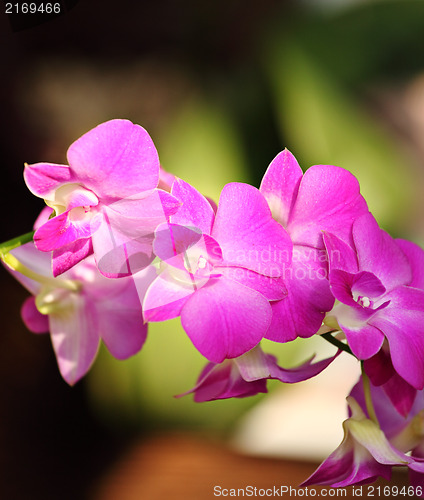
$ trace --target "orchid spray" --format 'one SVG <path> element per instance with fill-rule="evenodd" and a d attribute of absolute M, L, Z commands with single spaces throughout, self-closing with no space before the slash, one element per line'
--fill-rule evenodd
<path fill-rule="evenodd" d="M 294 156 L 286 149 L 274 157 L 259 188 L 236 182 L 224 186 L 217 205 L 181 179 L 163 170 L 153 141 L 143 128 L 126 120 L 111 120 L 92 129 L 68 148 L 68 166 L 45 163 L 25 165 L 24 178 L 29 190 L 48 205 L 34 223 L 34 231 L 0 245 L 0 256 L 7 270 L 32 293 L 22 306 L 22 319 L 33 333 L 50 333 L 61 376 L 72 386 L 92 367 L 101 341 L 116 359 L 127 359 L 143 347 L 149 323 L 180 317 L 185 332 L 207 363 L 194 387 L 181 395 L 193 394 L 196 402 L 248 396 L 267 391 L 267 379 L 293 384 L 320 374 L 337 356 L 355 356 L 361 364 L 363 375 L 347 399 L 349 411 L 342 443 L 303 485 L 325 484 L 337 487 L 371 482 L 380 477 L 390 479 L 393 466 L 407 467 L 415 495 L 424 496 L 424 250 L 410 241 L 394 239 L 380 228 L 368 208 L 356 178 L 347 170 L 331 165 L 314 165 L 303 173 Z M 282 344 L 301 337 L 306 339 L 318 335 L 338 347 L 335 355 L 317 362 L 312 358 L 291 369 L 280 367 L 276 358 L 261 349 L 262 338 Z"/>

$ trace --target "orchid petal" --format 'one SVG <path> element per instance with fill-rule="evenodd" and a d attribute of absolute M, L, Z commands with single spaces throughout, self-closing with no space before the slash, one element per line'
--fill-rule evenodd
<path fill-rule="evenodd" d="M 418 391 L 402 378 L 396 371 L 393 376 L 382 386 L 390 401 L 399 414 L 406 418 L 410 411 L 414 403 Z"/>
<path fill-rule="evenodd" d="M 287 289 L 282 278 L 273 278 L 259 274 L 248 269 L 237 267 L 218 267 L 214 269 L 219 272 L 225 277 L 257 291 L 267 298 L 270 301 L 274 301 L 284 299 L 287 295 Z"/>
<path fill-rule="evenodd" d="M 117 278 L 131 275 L 148 266 L 154 260 L 153 249 L 153 242 L 155 225 L 156 223 L 154 219 L 147 222 L 144 220 L 126 218 L 104 206 L 102 209 L 102 215 L 98 229 L 92 235 L 93 250 L 99 271 L 104 275 L 111 278 Z"/>
<path fill-rule="evenodd" d="M 182 226 L 186 226 L 198 228 L 203 233 L 210 235 L 211 233 L 215 216 L 212 207 L 206 198 L 190 185 L 178 178 L 173 184 L 171 193 L 182 202 L 182 206 L 175 215 L 172 216 L 171 221 L 174 224 L 178 224 Z"/>
<path fill-rule="evenodd" d="M 37 334 L 44 333 L 48 333 L 49 329 L 49 325 L 48 316 L 41 314 L 36 307 L 35 298 L 31 296 L 25 300 L 21 308 L 21 315 L 22 319 L 27 327 L 30 331 Z"/>
<path fill-rule="evenodd" d="M 384 287 L 389 291 L 400 285 L 404 285 L 410 283 L 412 279 L 412 274 L 410 265 L 406 256 L 396 243 L 387 233 L 380 229 L 372 214 L 366 214 L 356 220 L 353 226 L 353 235 L 358 256 L 359 267 L 363 271 L 368 271 L 377 276 L 381 281 Z M 395 268 L 396 272 L 392 272 Z"/>
<path fill-rule="evenodd" d="M 231 183 L 226 185 L 222 191 L 212 232 L 212 236 L 218 241 L 223 253 L 223 258 L 227 265 L 247 268 L 264 275 L 276 277 L 283 276 L 285 269 L 290 265 L 292 250 L 292 243 L 284 228 L 272 218 L 270 210 L 263 195 L 255 188 L 246 184 L 236 183 Z"/>
<path fill-rule="evenodd" d="M 335 269 L 340 269 L 353 274 L 359 270 L 357 257 L 355 251 L 348 245 L 339 238 L 331 233 L 323 232 L 323 239 L 328 256 L 329 266 L 330 270 Z"/>
<path fill-rule="evenodd" d="M 102 201 L 122 198 L 154 189 L 157 185 L 159 180 L 159 161 L 156 149 L 149 135 L 142 127 L 133 124 L 127 120 L 112 120 L 99 125 L 82 136 L 70 146 L 67 154 L 71 170 L 82 185 L 96 193 Z"/>
<path fill-rule="evenodd" d="M 50 217 L 54 211 L 51 207 L 47 206 L 45 206 L 41 211 L 33 225 L 33 229 L 36 230 L 49 220 Z"/>
<path fill-rule="evenodd" d="M 65 184 L 73 182 L 74 177 L 70 167 L 66 165 L 62 165 L 46 163 L 38 163 L 30 165 L 25 165 L 24 174 L 24 179 L 27 186 L 34 195 L 44 199 L 50 199 L 54 195 L 54 191 L 59 187 Z"/>
<path fill-rule="evenodd" d="M 292 210 L 287 228 L 294 244 L 300 244 L 323 249 L 322 231 L 332 232 L 347 243 L 352 243 L 351 230 L 353 222 L 359 216 L 368 212 L 367 204 L 360 194 L 359 184 L 356 178 L 349 172 L 339 167 L 327 165 L 316 165 L 309 168 L 305 173 L 300 184 L 297 198 Z"/>
<path fill-rule="evenodd" d="M 424 289 L 424 250 L 416 244 L 406 240 L 397 239 L 396 242 L 408 258 L 411 266 L 413 276 L 411 282 L 406 284 L 412 287 Z"/>
<path fill-rule="evenodd" d="M 353 353 L 358 359 L 363 360 L 367 359 L 375 355 L 380 349 L 384 340 L 384 335 L 381 330 L 377 327 L 362 321 L 355 316 L 355 311 L 351 308 L 343 307 L 344 313 L 337 316 L 338 323 L 345 334 L 349 345 Z"/>
<path fill-rule="evenodd" d="M 140 219 L 140 225 L 152 227 L 167 221 L 170 216 L 176 213 L 181 205 L 181 202 L 173 195 L 162 190 L 156 189 L 155 190 L 138 194 L 131 195 L 114 202 L 108 204 L 108 209 L 126 218 L 135 219 Z"/>
<path fill-rule="evenodd" d="M 266 380 L 259 380 L 251 382 L 246 382 L 240 375 L 237 368 L 232 360 L 225 360 L 222 364 L 208 363 L 200 375 L 194 388 L 178 396 L 178 397 L 194 393 L 194 402 L 202 402 L 235 397 L 240 398 L 252 396 L 261 393 L 267 393 Z"/>
<path fill-rule="evenodd" d="M 143 311 L 144 321 L 149 322 L 162 321 L 178 317 L 181 313 L 182 308 L 189 298 L 197 289 L 196 285 L 190 281 L 190 279 L 187 272 L 187 280 L 176 280 L 168 267 L 154 280 L 147 290 L 143 303 Z"/>
<path fill-rule="evenodd" d="M 159 177 L 159 181 L 158 188 L 162 189 L 168 192 L 171 192 L 173 182 L 176 180 L 176 176 L 168 172 L 161 166 L 160 165 Z"/>
<path fill-rule="evenodd" d="M 320 327 L 324 318 L 325 312 L 330 310 L 334 303 L 334 298 L 330 291 L 329 284 L 326 278 L 327 274 L 325 263 L 321 259 L 322 251 L 306 247 L 294 246 L 293 260 L 290 268 L 286 271 L 284 282 L 288 291 L 288 295 L 284 300 L 272 303 L 273 315 L 272 322 L 266 335 L 267 339 L 279 342 L 285 342 L 293 340 L 299 336 L 305 338 L 310 337 L 316 333 Z"/>
<path fill-rule="evenodd" d="M 260 342 L 267 330 L 271 320 L 271 307 L 267 299 L 258 292 L 226 278 L 222 277 L 218 279 L 210 279 L 208 283 L 190 297 L 181 312 L 181 321 L 184 329 L 199 352 L 212 362 L 219 363 L 228 358 L 238 357 L 251 349 Z"/>
<path fill-rule="evenodd" d="M 52 261 L 53 275 L 56 277 L 69 270 L 79 262 L 91 255 L 93 253 L 92 238 L 82 238 L 52 251 Z"/>
<path fill-rule="evenodd" d="M 245 381 L 252 382 L 261 379 L 277 379 L 284 383 L 295 383 L 307 380 L 319 374 L 333 362 L 335 358 L 339 355 L 341 351 L 339 351 L 333 356 L 317 362 L 312 363 L 313 357 L 302 364 L 291 369 L 284 369 L 278 365 L 274 356 L 263 352 L 261 348 L 258 346 L 250 351 L 234 360 L 237 365 L 241 375 Z"/>
<path fill-rule="evenodd" d="M 47 276 L 52 276 L 50 261 L 50 256 L 47 254 L 39 251 L 35 246 L 33 242 L 29 242 L 25 244 L 15 248 L 10 252 L 24 265 L 30 268 L 37 273 Z"/>
<path fill-rule="evenodd" d="M 73 385 L 88 372 L 96 356 L 100 340 L 98 332 L 97 315 L 93 313 L 93 305 L 88 302 L 79 294 L 71 294 L 69 298 L 66 309 L 57 313 L 49 315 L 50 328 L 52 343 L 55 351 L 59 369 L 63 377 L 68 384 Z"/>
<path fill-rule="evenodd" d="M 54 250 L 70 244 L 79 239 L 89 238 L 96 229 L 99 220 L 96 216 L 94 220 L 92 219 L 72 220 L 71 210 L 54 217 L 48 221 L 37 230 L 34 235 L 34 243 L 39 250 L 46 252 Z"/>
<path fill-rule="evenodd" d="M 368 322 L 381 330 L 388 339 L 393 365 L 398 374 L 416 389 L 422 389 L 424 385 L 424 366 L 422 361 L 424 357 L 424 337 L 422 328 L 424 323 L 424 291 L 408 287 L 400 287 L 386 295 L 390 300 L 390 305 L 384 310 L 384 314 L 377 314 Z"/>
<path fill-rule="evenodd" d="M 147 324 L 143 324 L 143 317 L 140 303 L 135 285 L 131 278 L 122 278 L 126 283 L 125 289 L 99 302 L 97 306 L 97 311 L 99 319 L 99 331 L 102 339 L 113 356 L 117 359 L 125 359 L 137 353 L 142 347 L 146 339 L 147 333 Z"/>
<path fill-rule="evenodd" d="M 331 290 L 336 299 L 352 307 L 367 310 L 371 316 L 376 311 L 370 307 L 362 307 L 354 298 L 355 296 L 359 298 L 360 296 L 370 298 L 379 297 L 385 293 L 385 289 L 381 282 L 376 276 L 369 272 L 363 271 L 353 274 L 337 269 L 335 269 L 330 272 L 330 284 Z"/>
<path fill-rule="evenodd" d="M 260 190 L 265 197 L 271 210 L 274 219 L 286 227 L 288 223 L 291 211 L 298 193 L 299 186 L 303 173 L 296 159 L 291 152 L 286 149 L 275 157 L 269 166 L 265 174 L 261 183 Z"/>

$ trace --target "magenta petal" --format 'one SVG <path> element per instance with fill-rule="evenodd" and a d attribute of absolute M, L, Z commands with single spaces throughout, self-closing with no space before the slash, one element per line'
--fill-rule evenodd
<path fill-rule="evenodd" d="M 74 384 L 88 372 L 96 356 L 99 344 L 99 339 L 97 319 L 97 315 L 93 313 L 93 305 L 89 304 L 81 294 L 73 294 L 71 298 L 72 302 L 72 308 L 68 303 L 66 312 L 49 315 L 50 328 L 52 343 L 55 351 L 59 369 L 63 377 L 70 385 Z"/>
<path fill-rule="evenodd" d="M 127 120 L 112 120 L 101 124 L 85 134 L 71 145 L 67 154 L 71 169 L 78 181 L 87 188 L 93 190 L 103 201 L 107 199 L 122 198 L 154 189 L 157 185 L 159 180 L 159 161 L 156 149 L 149 135 L 142 127 L 133 124 Z"/>
<path fill-rule="evenodd" d="M 92 235 L 93 250 L 99 271 L 104 275 L 111 278 L 116 278 L 131 275 L 148 266 L 154 260 L 153 249 L 153 243 L 155 222 L 150 220 L 147 222 L 142 219 L 129 219 L 111 210 L 107 207 L 102 207 L 102 213 L 99 217 L 100 225 Z"/>
<path fill-rule="evenodd" d="M 330 233 L 324 232 L 323 234 L 323 238 L 328 257 L 329 266 L 330 270 L 335 269 L 340 269 L 353 274 L 358 272 L 358 260 L 355 251 L 338 237 Z"/>
<path fill-rule="evenodd" d="M 184 255 L 197 243 L 201 241 L 203 242 L 203 236 L 199 229 L 195 227 L 189 227 L 173 224 L 164 223 L 158 226 L 155 232 L 155 237 L 153 247 L 155 255 L 162 260 L 172 264 L 177 261 L 183 264 L 175 266 L 184 268 Z M 179 259 L 175 259 L 178 255 Z"/>
<path fill-rule="evenodd" d="M 61 165 L 46 163 L 38 163 L 31 165 L 25 165 L 24 176 L 25 183 L 29 189 L 34 195 L 44 199 L 51 199 L 55 190 L 62 185 L 73 182 L 73 175 L 68 165 Z"/>
<path fill-rule="evenodd" d="M 218 267 L 214 269 L 224 276 L 245 286 L 259 292 L 269 300 L 272 301 L 284 299 L 287 295 L 287 289 L 282 278 L 273 278 L 259 274 L 251 270 L 238 267 Z"/>
<path fill-rule="evenodd" d="M 89 220 L 73 221 L 69 210 L 49 220 L 36 231 L 34 235 L 34 242 L 37 248 L 42 251 L 51 251 L 70 244 L 79 239 L 84 238 L 90 238 L 92 231 L 92 222 Z"/>
<path fill-rule="evenodd" d="M 380 386 L 386 383 L 395 373 L 391 360 L 389 352 L 384 347 L 379 350 L 377 354 L 370 358 L 364 361 L 363 365 L 365 372 L 370 379 L 371 383 L 375 386 Z"/>
<path fill-rule="evenodd" d="M 353 221 L 361 215 L 368 212 L 368 208 L 364 199 L 360 194 L 359 184 L 356 178 L 349 172 L 339 167 L 326 165 L 316 165 L 309 168 L 305 173 L 299 187 L 298 195 L 291 214 L 287 229 L 294 243 L 307 245 L 322 248 L 322 231 L 332 232 L 347 243 L 352 243 L 351 232 Z"/>
<path fill-rule="evenodd" d="M 158 188 L 162 189 L 168 192 L 171 192 L 173 182 L 176 180 L 176 176 L 170 173 L 165 170 L 160 165 L 159 177 L 159 181 Z"/>
<path fill-rule="evenodd" d="M 56 277 L 70 269 L 79 262 L 93 253 L 93 250 L 91 238 L 83 238 L 57 249 L 53 250 L 52 255 L 52 261 L 53 275 Z"/>
<path fill-rule="evenodd" d="M 172 186 L 172 190 L 171 193 L 182 202 L 182 206 L 175 215 L 172 216 L 171 221 L 174 224 L 197 228 L 203 233 L 210 235 L 215 216 L 213 209 L 211 205 L 206 198 L 190 185 L 180 179 L 177 179 Z"/>
<path fill-rule="evenodd" d="M 408 258 L 411 266 L 412 272 L 412 281 L 406 284 L 412 287 L 424 289 L 424 250 L 416 244 L 406 240 L 397 239 L 396 242 Z"/>
<path fill-rule="evenodd" d="M 49 220 L 50 217 L 54 210 L 50 207 L 49 206 L 45 206 L 41 211 L 34 223 L 33 228 L 35 230 L 36 230 Z"/>
<path fill-rule="evenodd" d="M 346 478 L 352 465 L 353 459 L 353 449 L 345 450 L 338 448 L 328 457 L 308 479 L 301 483 L 300 487 L 304 487 L 312 485 L 329 485 L 333 483 L 338 482 Z"/>
<path fill-rule="evenodd" d="M 325 263 L 321 261 L 322 252 L 311 248 L 296 246 L 293 253 L 293 263 L 286 273 L 284 281 L 288 291 L 288 296 L 283 300 L 272 303 L 273 316 L 271 325 L 266 335 L 267 339 L 279 342 L 285 342 L 293 340 L 298 336 L 307 338 L 315 334 L 321 326 L 325 313 L 333 307 L 334 299 L 329 287 L 326 277 L 327 273 Z"/>
<path fill-rule="evenodd" d="M 194 392 L 194 402 L 202 402 L 235 397 L 240 398 L 252 396 L 259 393 L 267 393 L 266 380 L 259 380 L 251 382 L 246 382 L 241 376 L 236 367 L 234 360 L 225 360 L 222 364 L 208 363 L 200 375 L 194 388 L 179 396 L 187 395 Z"/>
<path fill-rule="evenodd" d="M 387 233 L 380 229 L 372 214 L 366 214 L 355 221 L 353 228 L 353 235 L 358 256 L 359 266 L 361 270 L 370 272 L 377 276 L 388 291 L 389 291 L 400 285 L 404 285 L 410 283 L 412 279 L 412 274 L 411 267 L 406 256 L 396 243 Z"/>
<path fill-rule="evenodd" d="M 147 334 L 147 324 L 143 324 L 143 319 L 141 306 L 134 283 L 131 278 L 121 278 L 127 281 L 126 288 L 118 293 L 103 300 L 97 305 L 97 309 L 99 318 L 99 331 L 102 339 L 113 356 L 118 359 L 125 359 L 137 353 L 142 347 L 145 341 Z"/>
<path fill-rule="evenodd" d="M 51 276 L 50 256 L 47 254 L 38 250 L 35 246 L 33 242 L 29 242 L 25 244 L 18 247 L 14 248 L 11 252 L 22 264 L 39 274 Z"/>
<path fill-rule="evenodd" d="M 331 290 L 336 299 L 352 307 L 362 309 L 361 307 L 353 297 L 364 297 L 372 298 L 379 297 L 384 294 L 386 290 L 379 279 L 374 275 L 366 271 L 363 271 L 353 274 L 337 269 L 335 269 L 330 272 L 330 282 Z M 375 312 L 370 308 L 363 308 L 369 310 L 369 314 L 373 314 Z"/>
<path fill-rule="evenodd" d="M 145 322 L 150 322 L 163 321 L 174 318 L 179 316 L 182 308 L 188 299 L 197 289 L 196 285 L 190 281 L 190 276 L 186 273 L 186 280 L 176 280 L 169 270 L 165 269 L 152 283 L 148 288 L 143 303 L 143 314 Z"/>
<path fill-rule="evenodd" d="M 154 229 L 159 224 L 166 222 L 170 216 L 176 213 L 182 203 L 176 197 L 162 190 L 156 189 L 147 194 L 143 193 L 137 195 L 129 196 L 108 204 L 108 209 L 126 218 L 135 219 L 139 219 L 141 224 L 150 226 Z"/>
<path fill-rule="evenodd" d="M 401 415 L 406 418 L 408 415 L 414 403 L 418 391 L 396 373 L 382 386 L 384 390 L 394 407 L 398 412 Z"/>
<path fill-rule="evenodd" d="M 277 379 L 284 383 L 295 383 L 307 380 L 317 375 L 330 365 L 341 352 L 340 350 L 332 357 L 313 363 L 312 364 L 313 357 L 301 365 L 290 369 L 284 369 L 278 365 L 275 356 L 263 352 L 259 346 L 248 353 L 234 360 L 237 365 L 241 375 L 245 381 L 252 382 L 261 379 Z"/>
<path fill-rule="evenodd" d="M 384 340 L 384 335 L 380 329 L 369 324 L 364 323 L 356 328 L 354 325 L 348 326 L 344 325 L 342 318 L 338 318 L 339 324 L 346 336 L 349 346 L 356 357 L 361 360 L 367 359 L 375 355 L 380 349 Z"/>
<path fill-rule="evenodd" d="M 389 341 L 392 362 L 397 373 L 416 389 L 422 389 L 424 385 L 424 365 L 422 361 L 424 357 L 424 337 L 423 333 L 424 315 L 424 291 L 407 287 L 400 287 L 386 295 L 391 301 L 389 306 L 371 319 L 370 323 L 382 331 Z"/>
<path fill-rule="evenodd" d="M 271 210 L 274 219 L 286 227 L 289 219 L 291 210 L 297 197 L 299 185 L 302 178 L 303 173 L 297 161 L 290 151 L 286 149 L 275 157 L 269 166 L 265 174 L 261 183 L 260 190 L 265 197 Z"/>
<path fill-rule="evenodd" d="M 39 334 L 42 333 L 47 333 L 49 330 L 49 325 L 48 316 L 40 313 L 36 307 L 35 302 L 35 297 L 31 296 L 25 300 L 21 308 L 21 315 L 22 319 L 27 327 L 31 332 Z"/>
<path fill-rule="evenodd" d="M 259 293 L 231 280 L 221 277 L 222 278 L 209 280 L 208 284 L 193 294 L 184 306 L 181 313 L 181 323 L 196 348 L 208 359 L 216 363 L 220 363 L 226 358 L 235 358 L 250 350 L 260 342 L 267 330 L 271 320 L 271 307 L 267 299 Z"/>
<path fill-rule="evenodd" d="M 292 252 L 292 244 L 290 238 L 282 226 L 273 219 L 269 208 L 263 195 L 255 188 L 246 184 L 236 183 L 230 183 L 225 186 L 221 194 L 212 235 L 218 242 L 222 250 L 224 260 L 227 265 L 248 268 L 261 274 L 276 277 L 283 276 L 285 270 L 290 264 Z"/>

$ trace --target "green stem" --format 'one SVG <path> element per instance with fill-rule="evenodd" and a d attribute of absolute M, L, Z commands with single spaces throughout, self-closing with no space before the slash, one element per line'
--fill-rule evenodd
<path fill-rule="evenodd" d="M 379 423 L 376 415 L 371 396 L 370 381 L 364 370 L 363 362 L 361 362 L 361 367 L 363 383 L 363 387 L 365 399 L 366 406 L 369 418 L 379 427 Z"/>
<path fill-rule="evenodd" d="M 12 239 L 0 244 L 0 257 L 3 261 L 7 253 L 16 248 L 20 246 L 33 240 L 35 230 L 30 232 L 22 235 Z"/>
<path fill-rule="evenodd" d="M 328 332 L 320 335 L 320 336 L 339 349 L 344 351 L 354 356 L 354 355 L 348 345 L 342 342 L 331 335 L 334 331 L 330 332 Z"/>

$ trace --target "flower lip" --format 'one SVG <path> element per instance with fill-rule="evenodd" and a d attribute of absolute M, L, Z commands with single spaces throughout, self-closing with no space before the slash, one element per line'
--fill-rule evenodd
<path fill-rule="evenodd" d="M 55 190 L 54 194 L 51 200 L 49 199 L 45 200 L 46 204 L 55 210 L 57 216 L 67 211 L 79 207 L 89 207 L 98 206 L 99 200 L 95 193 L 77 183 L 70 183 L 61 186 Z"/>

